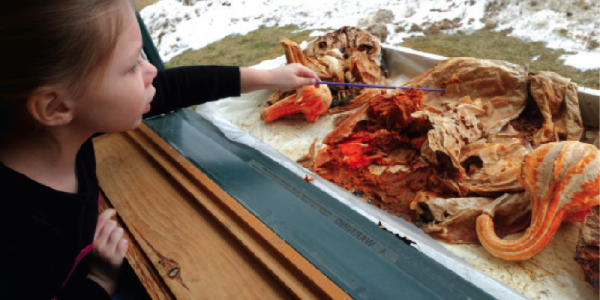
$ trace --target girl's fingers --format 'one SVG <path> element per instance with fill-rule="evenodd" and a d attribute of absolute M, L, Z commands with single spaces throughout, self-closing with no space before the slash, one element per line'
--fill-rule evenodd
<path fill-rule="evenodd" d="M 105 222 L 103 227 L 101 228 L 97 238 L 94 242 L 95 246 L 96 244 L 99 249 L 101 249 L 105 248 L 108 239 L 113 230 L 117 227 L 117 223 L 113 220 L 109 220 Z"/>
<path fill-rule="evenodd" d="M 110 219 L 117 213 L 113 208 L 104 212 L 98 216 L 98 221 L 95 234 L 93 251 L 94 255 L 97 259 L 94 260 L 90 270 L 91 275 L 93 269 L 96 274 L 105 274 L 101 276 L 113 277 L 117 273 L 123 262 L 128 246 L 128 242 L 124 238 L 123 240 L 124 230 L 117 226 L 117 222 Z"/>
<path fill-rule="evenodd" d="M 118 227 L 114 229 L 113 229 L 107 241 L 106 253 L 105 254 L 111 263 L 112 264 L 119 264 L 122 260 L 122 256 L 118 254 L 117 249 L 118 243 L 122 240 L 123 234 L 123 229 L 119 227 Z"/>
<path fill-rule="evenodd" d="M 307 67 L 297 63 L 295 63 L 276 68 L 270 71 L 275 76 L 271 76 L 271 83 L 274 87 L 283 91 L 286 91 L 299 88 L 303 86 L 313 85 L 320 79 L 314 71 Z"/>
<path fill-rule="evenodd" d="M 110 234 L 107 240 L 107 247 L 112 250 L 116 249 L 118 242 L 122 239 L 123 235 L 123 229 L 119 227 L 115 227 Z"/>
<path fill-rule="evenodd" d="M 299 83 L 298 86 L 313 85 L 317 81 L 321 79 L 311 70 L 303 66 L 299 66 L 302 67 L 298 73 L 297 74 Z"/>
<path fill-rule="evenodd" d="M 121 239 L 118 244 L 116 253 L 117 253 L 122 257 L 124 258 L 126 253 L 128 249 L 129 244 L 128 240 L 124 239 Z"/>
<path fill-rule="evenodd" d="M 101 213 L 98 217 L 98 219 L 95 232 L 94 239 L 95 241 L 100 231 L 104 226 L 104 224 L 114 216 L 116 215 L 116 210 L 114 209 L 108 209 Z"/>
<path fill-rule="evenodd" d="M 301 87 L 303 86 L 315 84 L 315 80 L 311 78 L 298 78 L 296 81 L 296 85 L 291 89 L 296 89 Z"/>
<path fill-rule="evenodd" d="M 308 68 L 304 66 L 300 65 L 299 68 L 299 70 L 297 74 L 299 77 L 310 78 L 315 80 L 319 80 L 319 78 L 315 72 Z"/>

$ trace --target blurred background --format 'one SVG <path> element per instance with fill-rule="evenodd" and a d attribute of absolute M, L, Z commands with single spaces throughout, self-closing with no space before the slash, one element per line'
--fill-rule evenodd
<path fill-rule="evenodd" d="M 600 89 L 600 18 L 598 0 L 572 0 L 568 1 L 550 0 L 372 0 L 364 1 L 332 0 L 310 1 L 286 0 L 134 0 L 167 68 L 182 65 L 208 64 L 250 66 L 285 54 L 279 42 L 284 37 L 299 43 L 312 40 L 317 36 L 344 26 L 358 26 L 379 37 L 384 44 L 404 47 L 448 57 L 466 56 L 487 59 L 498 59 L 529 66 L 530 71 L 553 71 L 585 87 Z"/>

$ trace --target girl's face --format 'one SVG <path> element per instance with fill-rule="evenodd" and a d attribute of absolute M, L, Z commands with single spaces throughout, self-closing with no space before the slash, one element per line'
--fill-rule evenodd
<path fill-rule="evenodd" d="M 98 75 L 75 103 L 73 123 L 80 130 L 87 132 L 117 132 L 130 130 L 136 128 L 141 122 L 142 114 L 148 111 L 155 92 L 152 82 L 157 73 L 157 69 L 141 57 L 142 40 L 140 30 L 133 11 L 125 21 L 124 30 L 119 37 L 111 59 L 106 67 L 104 74 Z"/>

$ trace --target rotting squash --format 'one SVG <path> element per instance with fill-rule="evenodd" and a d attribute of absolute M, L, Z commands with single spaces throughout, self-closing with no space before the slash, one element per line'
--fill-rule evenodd
<path fill-rule="evenodd" d="M 302 64 L 315 72 L 322 81 L 349 83 L 386 84 L 386 74 L 381 65 L 381 46 L 378 39 L 365 30 L 355 27 L 346 26 L 320 37 L 308 44 L 306 49 L 302 50 L 298 44 L 285 38 L 280 42 L 285 52 L 287 64 L 296 63 Z M 326 113 L 339 113 L 357 108 L 367 102 L 372 98 L 373 91 L 360 87 L 331 86 L 321 85 L 320 87 L 308 86 L 288 91 L 277 90 L 266 100 L 266 107 L 261 116 L 263 122 L 270 122 L 287 115 L 298 113 L 303 113 L 308 121 L 316 121 L 318 117 Z"/>
<path fill-rule="evenodd" d="M 314 161 L 314 172 L 324 178 L 348 190 L 353 189 L 366 198 L 371 199 L 373 204 L 391 213 L 412 221 L 416 220 L 409 206 L 416 193 L 424 188 L 432 171 L 428 164 L 419 158 L 419 152 L 425 140 L 427 131 L 432 128 L 427 118 L 413 118 L 412 113 L 422 110 L 422 91 L 416 90 L 405 91 L 397 89 L 390 92 L 381 91 L 369 102 L 357 110 L 328 135 L 323 142 L 326 146 L 319 151 Z"/>
<path fill-rule="evenodd" d="M 317 88 L 311 85 L 298 88 L 295 93 L 267 108 L 261 113 L 261 119 L 266 122 L 271 122 L 284 116 L 296 113 L 300 113 L 304 114 L 307 120 L 313 122 L 317 120 L 319 116 L 325 113 L 331 104 L 332 97 L 330 92 L 326 85 L 321 85 Z"/>
<path fill-rule="evenodd" d="M 494 232 L 493 213 L 484 211 L 477 219 L 476 229 L 479 240 L 488 252 L 496 257 L 507 260 L 525 260 L 533 257 L 544 249 L 552 240 L 561 222 L 581 222 L 591 213 L 590 208 L 600 203 L 600 193 L 599 189 L 600 179 L 600 151 L 593 145 L 570 141 L 545 144 L 529 153 L 525 158 L 521 166 L 522 170 L 519 180 L 531 198 L 532 218 L 530 226 L 521 237 L 515 240 L 500 240 Z"/>
<path fill-rule="evenodd" d="M 283 98 L 279 98 L 285 95 L 280 92 L 276 92 L 267 102 L 271 101 L 275 103 L 265 109 L 261 115 L 261 119 L 265 122 L 271 122 L 287 115 L 298 113 L 304 114 L 307 120 L 315 123 L 319 116 L 327 112 L 332 102 L 332 96 L 329 89 L 325 84 L 318 87 L 311 85 L 307 85 L 299 88 L 292 94 Z M 289 40 L 284 39 L 281 43 L 284 48 L 288 63 L 299 63 L 306 66 L 306 61 L 300 47 L 295 43 Z"/>

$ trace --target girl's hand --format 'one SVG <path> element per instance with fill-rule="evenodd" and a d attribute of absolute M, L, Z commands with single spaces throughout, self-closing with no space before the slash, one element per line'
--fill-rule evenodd
<path fill-rule="evenodd" d="M 116 289 L 118 274 L 128 247 L 128 241 L 123 238 L 123 228 L 117 227 L 117 223 L 110 219 L 117 214 L 114 209 L 108 209 L 99 215 L 95 233 L 94 241 L 93 254 L 94 255 L 88 277 L 99 284 L 112 296 Z"/>
<path fill-rule="evenodd" d="M 271 70 L 272 74 L 273 84 L 276 86 L 273 88 L 279 89 L 285 91 L 295 89 L 307 85 L 315 84 L 316 80 L 320 80 L 316 73 L 310 69 L 302 65 L 297 63 L 293 63 Z"/>

